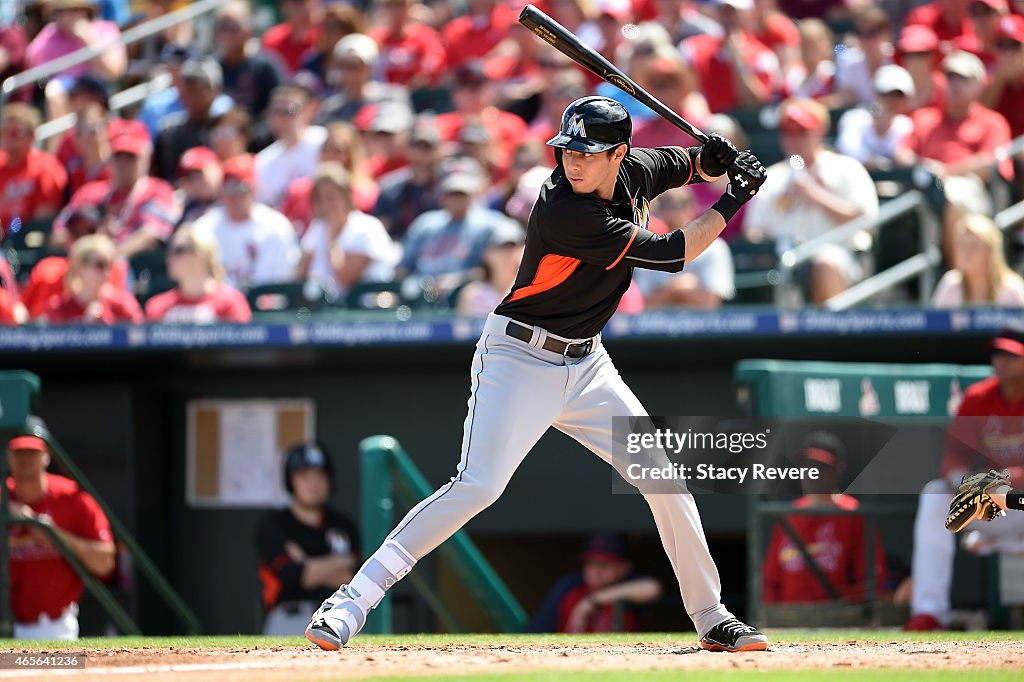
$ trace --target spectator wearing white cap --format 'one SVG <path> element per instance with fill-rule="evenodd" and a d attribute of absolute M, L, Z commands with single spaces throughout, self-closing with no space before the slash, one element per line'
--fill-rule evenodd
<path fill-rule="evenodd" d="M 399 86 L 383 83 L 373 79 L 378 66 L 379 49 L 375 40 L 366 34 L 354 33 L 341 38 L 335 46 L 327 80 L 337 88 L 337 92 L 326 99 L 321 106 L 318 123 L 324 124 L 340 120 L 351 122 L 363 106 L 387 101 L 397 101 L 411 106 L 407 89 Z"/>
<path fill-rule="evenodd" d="M 885 65 L 876 72 L 874 79 L 874 89 L 877 97 L 876 102 L 870 109 L 855 108 L 848 111 L 840 118 L 838 126 L 837 150 L 841 153 L 856 159 L 870 169 L 891 168 L 897 150 L 902 142 L 913 130 L 913 123 L 909 116 L 911 99 L 915 96 L 914 82 L 909 72 L 899 65 Z"/>
<path fill-rule="evenodd" d="M 311 124 L 316 113 L 317 103 L 312 92 L 300 85 L 286 85 L 277 87 L 272 94 L 267 114 L 267 125 L 276 140 L 256 155 L 256 188 L 258 201 L 275 208 L 280 208 L 289 186 L 296 179 L 312 176 L 319 161 L 320 150 L 327 136 L 326 128 Z"/>

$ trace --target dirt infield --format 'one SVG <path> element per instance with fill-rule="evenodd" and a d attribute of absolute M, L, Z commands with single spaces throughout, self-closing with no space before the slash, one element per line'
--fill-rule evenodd
<path fill-rule="evenodd" d="M 775 644 L 766 652 L 743 654 L 718 654 L 702 651 L 691 642 L 608 644 L 592 641 L 578 644 L 410 645 L 357 645 L 333 654 L 301 646 L 254 648 L 132 648 L 86 649 L 87 664 L 84 670 L 4 670 L 4 678 L 45 679 L 75 678 L 149 682 L 195 680 L 266 682 L 339 679 L 344 680 L 406 675 L 449 676 L 454 671 L 460 674 L 527 673 L 532 671 L 687 670 L 743 669 L 772 671 L 791 670 L 893 669 L 914 670 L 999 668 L 1024 670 L 1024 640 L 1000 641 L 909 642 L 850 641 L 787 643 Z"/>

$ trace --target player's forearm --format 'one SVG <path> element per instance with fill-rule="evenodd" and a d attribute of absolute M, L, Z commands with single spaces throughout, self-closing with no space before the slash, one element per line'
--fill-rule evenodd
<path fill-rule="evenodd" d="M 1003 493 L 998 493 L 992 492 L 988 493 L 994 502 L 1000 509 L 1007 510 L 1017 510 L 1024 511 L 1024 490 L 1010 490 Z"/>
<path fill-rule="evenodd" d="M 350 554 L 330 555 L 322 557 L 306 558 L 303 562 L 303 568 L 299 583 L 303 589 L 313 589 L 319 587 L 335 587 L 351 578 L 354 561 Z"/>
<path fill-rule="evenodd" d="M 661 585 L 655 578 L 640 578 L 597 590 L 591 595 L 591 599 L 597 604 L 607 604 L 619 601 L 625 601 L 633 603 L 649 603 L 659 598 L 661 594 Z"/>
<path fill-rule="evenodd" d="M 103 578 L 110 574 L 114 569 L 116 552 L 113 542 L 85 539 L 53 526 L 56 533 L 82 563 L 89 572 L 98 577 Z"/>
<path fill-rule="evenodd" d="M 709 209 L 697 218 L 686 225 L 682 230 L 685 240 L 685 262 L 689 263 L 707 249 L 710 245 L 721 233 L 726 225 L 726 220 L 717 210 Z"/>

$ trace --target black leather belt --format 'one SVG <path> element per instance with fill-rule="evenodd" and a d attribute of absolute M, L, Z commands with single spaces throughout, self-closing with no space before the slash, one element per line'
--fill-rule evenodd
<path fill-rule="evenodd" d="M 571 359 L 583 358 L 593 350 L 593 340 L 588 340 L 581 343 L 569 343 L 547 336 L 543 345 L 543 349 Z M 529 343 L 533 336 L 533 328 L 511 320 L 507 324 L 505 332 L 508 336 Z"/>

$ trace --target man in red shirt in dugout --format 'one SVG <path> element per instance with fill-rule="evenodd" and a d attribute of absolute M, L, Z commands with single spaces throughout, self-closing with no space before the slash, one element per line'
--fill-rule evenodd
<path fill-rule="evenodd" d="M 857 602 L 864 598 L 867 572 L 864 517 L 851 515 L 793 515 L 786 518 L 819 568 L 825 575 L 842 601 Z M 806 562 L 803 555 L 781 528 L 776 525 L 767 550 L 763 568 L 763 603 L 808 603 L 830 600 L 830 595 Z M 845 448 L 837 436 L 828 432 L 820 431 L 807 435 L 799 455 L 800 465 L 814 467 L 818 470 L 818 480 L 802 480 L 804 495 L 793 502 L 793 508 L 851 511 L 858 509 L 860 501 L 849 495 L 839 493 L 846 457 Z M 887 572 L 886 560 L 880 534 L 875 534 L 873 569 L 876 587 L 884 584 Z"/>
<path fill-rule="evenodd" d="M 1007 326 L 997 335 L 989 346 L 993 375 L 968 387 L 949 429 L 940 467 L 940 477 L 931 481 L 923 488 L 915 521 L 912 572 L 911 618 L 903 629 L 920 631 L 944 629 L 949 626 L 951 603 L 950 597 L 957 537 L 943 527 L 950 503 L 964 476 L 983 470 L 1008 469 L 1014 489 L 1024 484 L 1024 340 L 1024 326 Z M 1013 514 L 989 524 L 975 524 L 973 531 L 964 536 L 965 548 L 975 553 L 986 554 L 998 551 L 1017 553 L 1024 552 L 1024 515 Z"/>
<path fill-rule="evenodd" d="M 37 520 L 47 525 L 58 535 L 90 573 L 99 578 L 109 577 L 115 566 L 115 548 L 108 520 L 95 500 L 71 479 L 46 472 L 51 460 L 46 440 L 38 435 L 21 435 L 10 440 L 7 447 L 9 508 L 11 516 Z M 78 639 L 78 602 L 83 590 L 83 583 L 45 530 L 35 526 L 12 523 L 9 527 L 10 604 L 16 621 L 14 635 L 18 639 Z M 40 418 L 30 417 L 28 430 L 34 434 L 46 433 L 46 427 Z"/>

